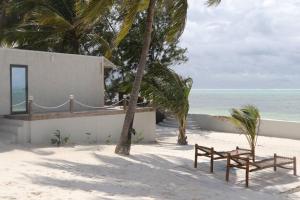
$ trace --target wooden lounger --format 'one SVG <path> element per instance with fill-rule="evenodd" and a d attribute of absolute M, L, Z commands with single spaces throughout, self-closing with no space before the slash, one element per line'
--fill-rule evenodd
<path fill-rule="evenodd" d="M 227 159 L 228 155 L 240 155 L 238 156 L 245 155 L 252 157 L 252 155 L 251 150 L 247 149 L 243 149 L 238 147 L 235 148 L 237 149 L 230 151 L 215 151 L 213 147 L 209 148 L 210 147 L 200 146 L 197 144 L 195 144 L 195 154 L 194 167 L 197 168 L 198 158 L 198 156 L 202 156 L 210 158 L 210 171 L 212 174 L 213 170 L 214 160 Z"/>
<path fill-rule="evenodd" d="M 258 161 L 254 162 L 251 162 L 249 158 L 241 157 L 233 155 L 228 154 L 227 159 L 226 180 L 227 181 L 229 181 L 229 174 L 230 168 L 234 167 L 242 169 L 245 169 L 246 181 L 246 182 L 245 186 L 248 187 L 249 185 L 249 172 L 252 172 L 262 170 L 268 168 L 273 168 L 275 172 L 276 171 L 278 167 L 286 169 L 290 169 L 294 171 L 294 175 L 296 176 L 297 175 L 296 166 L 296 157 L 291 158 L 289 157 L 278 156 L 274 153 L 274 158 L 271 158 Z M 231 161 L 235 162 L 232 165 Z M 286 166 L 288 165 L 293 165 L 291 166 Z"/>

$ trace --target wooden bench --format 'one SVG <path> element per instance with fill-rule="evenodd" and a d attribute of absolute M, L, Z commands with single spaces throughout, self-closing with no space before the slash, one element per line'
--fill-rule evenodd
<path fill-rule="evenodd" d="M 273 168 L 275 172 L 277 169 L 277 167 L 286 169 L 290 169 L 293 170 L 295 176 L 297 175 L 296 166 L 296 157 L 290 158 L 292 157 L 287 157 L 279 156 L 275 154 L 273 158 L 264 159 L 259 161 L 252 162 L 249 157 L 242 157 L 238 155 L 232 155 L 228 154 L 227 157 L 226 177 L 226 181 L 229 181 L 229 174 L 230 168 L 237 167 L 235 168 L 245 169 L 246 182 L 245 185 L 247 188 L 249 185 L 249 173 L 269 168 Z M 233 163 L 230 162 L 233 161 Z M 288 165 L 293 165 L 291 166 Z"/>
<path fill-rule="evenodd" d="M 230 151 L 215 151 L 213 147 L 209 148 L 210 147 L 201 146 L 197 144 L 195 144 L 195 153 L 194 168 L 197 168 L 198 160 L 198 156 L 202 156 L 210 158 L 210 172 L 213 173 L 214 167 L 214 160 L 227 159 L 228 155 L 237 156 L 237 155 L 242 156 L 246 156 L 253 157 L 250 149 L 244 149 L 237 147 L 235 148 L 237 149 Z"/>

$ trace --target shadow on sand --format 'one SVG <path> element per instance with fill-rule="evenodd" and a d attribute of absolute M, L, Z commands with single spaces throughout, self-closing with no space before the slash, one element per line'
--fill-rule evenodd
<path fill-rule="evenodd" d="M 236 170 L 232 170 L 229 183 L 225 183 L 225 163 L 221 161 L 215 163 L 215 174 L 208 173 L 209 169 L 208 161 L 199 163 L 198 168 L 194 170 L 192 160 L 174 156 L 158 156 L 153 154 L 135 155 L 127 157 L 123 157 L 116 155 L 100 155 L 101 152 L 92 154 L 99 164 L 88 164 L 79 162 L 74 160 L 70 161 L 55 159 L 45 159 L 41 162 L 34 164 L 54 170 L 62 171 L 71 175 L 75 179 L 65 179 L 54 176 L 47 176 L 43 175 L 35 176 L 24 174 L 26 177 L 31 179 L 33 183 L 46 186 L 63 188 L 69 190 L 80 190 L 90 192 L 99 192 L 104 193 L 106 198 L 116 195 L 139 198 L 147 196 L 156 199 L 194 199 L 224 199 L 258 199 L 263 195 L 259 192 L 254 194 L 251 190 L 264 190 L 269 193 L 276 192 L 273 199 L 279 199 L 283 196 L 278 194 L 281 192 L 275 189 L 266 189 L 275 184 L 286 184 L 300 180 L 289 174 L 280 172 L 274 173 L 267 170 L 251 174 L 251 189 L 244 189 L 244 179 Z"/>

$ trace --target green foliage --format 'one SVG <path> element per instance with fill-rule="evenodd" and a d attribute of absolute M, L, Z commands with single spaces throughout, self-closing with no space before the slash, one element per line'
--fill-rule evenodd
<path fill-rule="evenodd" d="M 221 3 L 221 0 L 208 0 L 207 3 L 208 6 L 216 6 Z"/>
<path fill-rule="evenodd" d="M 88 132 L 86 133 L 85 134 L 87 138 L 87 142 L 90 144 L 96 143 L 96 141 L 94 140 L 92 140 L 92 136 L 93 134 Z"/>
<path fill-rule="evenodd" d="M 66 0 L 62 1 L 58 0 L 42 0 L 38 1 L 34 0 L 11 0 L 5 10 L 8 19 L 11 19 L 11 23 L 6 23 L 6 24 L 0 34 L 0 41 L 3 45 L 26 49 L 30 49 L 68 53 L 87 54 L 91 45 L 99 48 L 103 48 L 106 51 L 110 51 L 108 42 L 103 38 L 101 32 L 96 32 L 95 29 L 97 25 L 110 10 L 113 5 L 113 1 L 111 0 L 96 1 L 80 0 Z M 93 10 L 97 7 L 97 13 Z"/>
<path fill-rule="evenodd" d="M 232 109 L 231 112 L 231 120 L 230 120 L 246 137 L 250 146 L 250 147 L 254 152 L 254 148 L 256 144 L 259 131 L 260 121 L 261 120 L 258 108 L 252 105 L 247 105 L 239 109 Z"/>
<path fill-rule="evenodd" d="M 63 137 L 60 130 L 56 130 L 53 134 L 54 138 L 51 139 L 51 144 L 53 145 L 57 145 L 55 146 L 60 147 L 62 145 L 63 145 L 67 144 L 70 138 L 69 136 L 67 137 Z"/>
<path fill-rule="evenodd" d="M 135 22 L 132 26 L 128 34 L 119 45 L 115 50 L 113 54 L 112 60 L 119 68 L 112 73 L 106 80 L 106 90 L 109 96 L 113 98 L 116 93 L 121 92 L 126 94 L 130 93 L 132 85 L 134 78 L 134 73 L 138 64 L 142 47 L 143 41 L 143 34 L 145 30 L 146 17 L 145 13 L 141 13 L 136 16 Z M 157 62 L 161 63 L 166 66 L 179 65 L 187 61 L 188 60 L 185 54 L 187 49 L 179 47 L 179 40 L 168 43 L 165 41 L 167 40 L 166 36 L 170 22 L 170 16 L 164 11 L 157 11 L 155 17 L 153 29 L 155 34 L 152 34 L 152 38 L 148 55 L 149 55 L 146 67 L 146 71 Z"/>
<path fill-rule="evenodd" d="M 144 140 L 144 136 L 143 132 L 138 132 L 137 134 L 136 132 L 133 138 L 133 143 L 136 144 L 137 144 L 143 141 Z"/>
<path fill-rule="evenodd" d="M 152 101 L 153 104 L 164 108 L 175 115 L 179 125 L 179 133 L 178 144 L 186 144 L 185 127 L 186 129 L 186 120 L 189 109 L 189 97 L 190 91 L 192 87 L 193 82 L 191 78 L 183 78 L 172 70 L 167 67 L 160 64 L 156 63 L 149 71 L 145 76 L 142 84 L 142 88 L 141 92 L 143 96 Z"/>
<path fill-rule="evenodd" d="M 111 135 L 108 135 L 106 141 L 105 139 L 105 144 L 109 145 L 109 144 L 113 143 L 111 141 Z"/>

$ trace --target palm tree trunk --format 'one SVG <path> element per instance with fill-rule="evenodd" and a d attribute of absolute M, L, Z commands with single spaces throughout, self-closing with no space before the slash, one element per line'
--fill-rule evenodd
<path fill-rule="evenodd" d="M 5 17 L 6 19 L 6 11 L 7 1 L 3 1 L 2 4 L 2 9 L 0 11 L 0 29 L 1 31 L 4 26 L 5 26 L 6 21 Z"/>
<path fill-rule="evenodd" d="M 188 143 L 187 144 L 186 128 L 186 120 L 185 118 L 183 119 L 178 118 L 179 122 L 179 132 L 178 139 L 177 143 L 180 145 L 187 145 Z"/>
<path fill-rule="evenodd" d="M 128 131 L 130 131 L 130 126 L 133 120 L 136 108 L 136 105 L 143 75 L 146 63 L 151 41 L 151 37 L 152 29 L 154 18 L 155 6 L 156 0 L 150 0 L 147 12 L 146 30 L 145 32 L 143 46 L 135 78 L 130 96 L 130 98 L 127 112 L 126 113 L 122 131 L 120 138 L 115 150 L 115 153 L 119 154 L 128 155 L 130 154 L 130 150 L 131 142 L 129 139 L 128 134 L 132 134 Z"/>
<path fill-rule="evenodd" d="M 251 151 L 253 158 L 252 160 L 255 161 L 255 146 L 254 139 L 251 143 Z"/>

